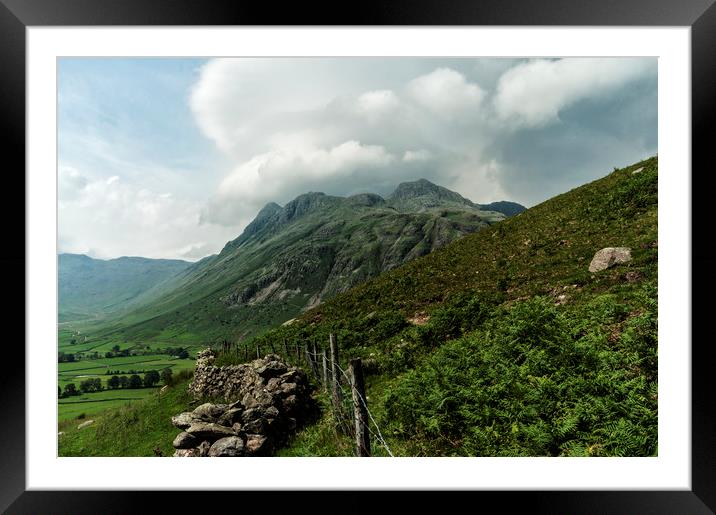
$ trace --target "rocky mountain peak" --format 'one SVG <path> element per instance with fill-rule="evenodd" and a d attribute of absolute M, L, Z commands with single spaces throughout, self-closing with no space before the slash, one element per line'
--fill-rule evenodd
<path fill-rule="evenodd" d="M 388 197 L 388 201 L 392 206 L 399 210 L 407 210 L 416 211 L 422 209 L 434 207 L 448 203 L 455 204 L 463 206 L 478 207 L 470 201 L 457 193 L 446 188 L 437 185 L 423 178 L 414 181 L 400 183 L 392 194 Z"/>

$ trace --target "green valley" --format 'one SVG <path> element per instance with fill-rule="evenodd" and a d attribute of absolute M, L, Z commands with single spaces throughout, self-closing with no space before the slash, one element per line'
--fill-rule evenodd
<path fill-rule="evenodd" d="M 335 295 L 376 276 L 444 246 L 454 240 L 505 219 L 506 214 L 491 209 L 503 209 L 511 214 L 524 208 L 518 204 L 506 202 L 485 206 L 475 204 L 456 193 L 425 180 L 402 184 L 386 199 L 374 194 L 360 194 L 345 198 L 316 193 L 301 195 L 283 207 L 270 203 L 263 208 L 238 238 L 226 244 L 220 253 L 200 260 L 144 293 L 142 301 L 130 311 L 108 320 L 67 325 L 68 329 L 82 330 L 92 341 L 145 343 L 173 341 L 193 345 L 223 338 L 247 339 L 289 319 Z"/>

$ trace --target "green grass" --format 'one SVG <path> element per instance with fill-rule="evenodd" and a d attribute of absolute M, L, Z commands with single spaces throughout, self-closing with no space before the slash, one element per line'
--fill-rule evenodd
<path fill-rule="evenodd" d="M 133 402 L 155 396 L 159 388 L 143 388 L 137 389 L 103 390 L 105 391 L 88 393 L 70 397 L 58 400 L 58 420 L 61 422 L 67 420 L 74 419 L 79 415 L 84 414 L 89 418 L 112 409 L 127 405 Z"/>
<path fill-rule="evenodd" d="M 654 157 L 552 199 L 521 214 L 382 275 L 309 311 L 294 324 L 271 331 L 258 340 L 264 346 L 270 341 L 309 341 L 325 347 L 329 332 L 337 333 L 344 362 L 353 357 L 370 357 L 378 363 L 380 379 L 369 384 L 372 405 L 392 447 L 409 456 L 456 455 L 648 456 L 657 453 L 656 345 L 657 223 L 657 161 Z M 594 274 L 586 270 L 595 251 L 608 246 L 632 247 L 632 262 Z M 325 420 L 303 431 L 283 453 L 302 455 L 315 452 L 330 435 L 330 424 Z M 432 316 L 426 326 L 414 327 L 405 321 L 419 312 Z M 626 272 L 636 273 L 636 283 L 626 281 Z M 554 305 L 562 293 L 566 302 Z M 639 175 L 630 173 L 643 166 Z"/>
<path fill-rule="evenodd" d="M 255 339 L 264 352 L 283 341 L 326 344 L 329 332 L 338 335 L 343 365 L 354 356 L 373 361 L 366 379 L 369 406 L 395 456 L 477 455 L 490 456 L 648 456 L 657 454 L 657 197 L 658 163 L 654 157 L 556 197 L 521 214 L 462 239 L 341 294 L 302 315 L 295 323 L 273 330 Z M 187 408 L 178 396 L 175 410 L 164 418 L 155 416 L 146 401 L 106 413 L 106 428 L 96 434 L 95 448 L 78 445 L 67 448 L 69 453 L 116 455 L 136 450 L 139 443 L 112 445 L 128 419 L 148 434 L 142 453 L 166 430 L 169 416 Z M 279 456 L 352 456 L 352 441 L 335 437 L 330 411 L 321 393 L 323 416 L 317 423 L 301 430 Z M 587 269 L 594 252 L 609 245 L 631 247 L 633 261 L 592 275 Z M 430 316 L 428 323 L 416 327 L 407 321 L 418 313 Z M 174 430 L 163 444 L 170 445 Z M 374 442 L 376 456 L 383 453 Z"/>
<path fill-rule="evenodd" d="M 173 450 L 171 443 L 179 431 L 171 424 L 171 416 L 187 409 L 191 401 L 186 390 L 187 382 L 183 381 L 170 388 L 166 393 L 160 396 L 153 390 L 144 399 L 120 406 L 115 405 L 112 409 L 93 415 L 94 424 L 80 430 L 76 428 L 83 420 L 72 419 L 61 421 L 57 430 L 66 432 L 59 438 L 59 456 L 154 456 L 154 448 L 159 447 L 166 456 L 172 456 Z"/>

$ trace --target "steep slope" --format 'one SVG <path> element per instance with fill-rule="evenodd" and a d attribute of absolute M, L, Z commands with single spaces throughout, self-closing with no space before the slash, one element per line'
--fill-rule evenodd
<path fill-rule="evenodd" d="M 271 331 L 249 344 L 267 350 L 278 342 L 307 342 L 325 348 L 330 332 L 338 336 L 343 367 L 350 358 L 363 357 L 370 371 L 367 393 L 373 413 L 395 455 L 542 456 L 651 456 L 657 454 L 657 396 L 658 161 L 653 157 L 561 195 L 480 232 L 468 236 L 358 286 L 301 315 L 293 324 Z M 322 442 L 334 442 L 330 411 L 319 425 L 303 432 L 283 455 L 325 455 Z M 605 247 L 630 247 L 631 261 L 597 272 L 588 271 L 594 253 Z M 330 446 L 346 456 L 353 452 L 350 442 Z"/>
<path fill-rule="evenodd" d="M 179 260 L 152 259 L 137 257 L 124 257 L 108 260 L 94 259 L 85 255 L 63 253 L 58 256 L 59 314 L 60 322 L 107 315 L 125 310 L 142 299 L 143 294 L 189 267 L 191 263 Z"/>
<path fill-rule="evenodd" d="M 183 272 L 162 295 L 107 327 L 98 335 L 105 338 L 168 340 L 174 338 L 190 341 L 223 337 L 235 339 L 249 336 L 289 319 L 335 295 L 380 274 L 433 251 L 458 238 L 504 219 L 505 215 L 497 211 L 486 211 L 456 193 L 423 180 L 400 185 L 388 199 L 366 193 L 345 198 L 314 192 L 303 194 L 282 207 L 274 203 L 266 205 L 238 238 L 228 243 L 219 254 L 205 259 Z"/>

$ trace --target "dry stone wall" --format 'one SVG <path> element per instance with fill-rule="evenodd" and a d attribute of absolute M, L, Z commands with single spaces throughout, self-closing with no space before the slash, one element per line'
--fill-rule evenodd
<path fill-rule="evenodd" d="M 299 368 L 286 364 L 279 356 L 271 354 L 246 364 L 219 367 L 214 365 L 216 353 L 208 349 L 199 353 L 193 381 L 189 386 L 189 391 L 197 398 L 219 399 L 221 402 L 208 402 L 200 405 L 192 411 L 184 412 L 172 417 L 172 424 L 181 430 L 173 442 L 176 457 L 233 457 L 270 455 L 274 449 L 283 445 L 288 437 L 316 414 L 316 406 L 306 374 Z"/>

